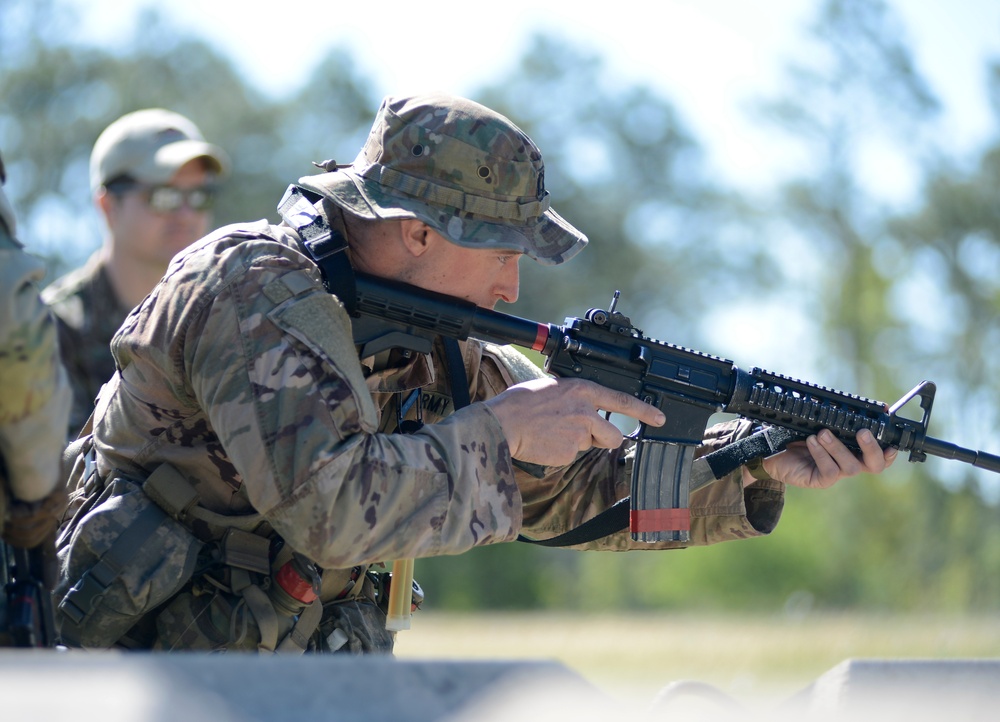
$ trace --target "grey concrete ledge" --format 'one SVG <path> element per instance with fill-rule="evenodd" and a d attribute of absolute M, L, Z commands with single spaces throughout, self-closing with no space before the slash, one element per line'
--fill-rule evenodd
<path fill-rule="evenodd" d="M 586 698 L 603 701 L 596 689 L 558 663 L 527 661 L 405 661 L 387 656 L 312 655 L 304 656 L 262 656 L 243 654 L 73 652 L 42 650 L 0 650 L 0 719 L 120 722 L 293 722 L 332 720 L 348 722 L 427 722 L 466 718 L 465 711 L 488 699 L 502 699 L 517 711 L 518 695 L 511 690 L 525 690 L 544 683 L 550 690 L 563 690 L 586 705 Z M 522 720 L 531 716 L 524 708 Z"/>
<path fill-rule="evenodd" d="M 387 656 L 261 656 L 246 654 L 63 652 L 48 650 L 0 650 L 0 720 L 79 722 L 321 722 L 508 722 L 524 720 L 603 722 L 614 719 L 667 720 L 689 722 L 807 722 L 933 722 L 995 719 L 1000 705 L 1000 659 L 923 660 L 849 659 L 827 672 L 797 695 L 768 705 L 748 706 L 709 685 L 689 680 L 665 681 L 664 691 L 653 700 L 614 700 L 559 663 L 536 661 L 402 660 Z"/>

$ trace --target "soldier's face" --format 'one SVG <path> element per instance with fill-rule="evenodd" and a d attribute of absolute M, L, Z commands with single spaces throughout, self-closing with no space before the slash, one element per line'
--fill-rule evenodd
<path fill-rule="evenodd" d="M 432 242 L 408 282 L 423 288 L 468 300 L 483 308 L 493 309 L 500 300 L 513 304 L 519 293 L 519 262 L 522 254 L 516 252 L 464 247 L 453 243 L 434 231 L 428 231 Z"/>
<path fill-rule="evenodd" d="M 201 160 L 193 160 L 181 167 L 163 190 L 157 191 L 147 187 L 139 186 L 111 199 L 103 206 L 115 253 L 125 254 L 140 262 L 161 266 L 164 270 L 174 255 L 207 233 L 211 222 L 210 212 L 200 201 L 200 197 L 188 192 L 209 188 L 212 177 L 204 168 Z M 164 199 L 175 202 L 163 203 Z"/>

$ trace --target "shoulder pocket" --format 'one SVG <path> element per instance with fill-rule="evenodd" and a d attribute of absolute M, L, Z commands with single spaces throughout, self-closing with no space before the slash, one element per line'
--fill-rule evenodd
<path fill-rule="evenodd" d="M 273 322 L 331 364 L 347 382 L 361 415 L 361 422 L 370 430 L 376 428 L 378 416 L 365 381 L 353 342 L 350 320 L 342 304 L 327 293 L 313 293 L 305 296 L 299 296 L 275 308 L 269 315 Z"/>

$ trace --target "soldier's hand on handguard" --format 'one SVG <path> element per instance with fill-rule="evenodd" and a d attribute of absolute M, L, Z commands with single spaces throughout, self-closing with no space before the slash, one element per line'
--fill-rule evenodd
<path fill-rule="evenodd" d="M 849 449 L 830 430 L 823 430 L 801 442 L 793 442 L 782 452 L 765 459 L 763 463 L 764 471 L 772 478 L 790 485 L 806 488 L 824 489 L 833 485 L 841 479 L 863 473 L 880 473 L 891 465 L 897 456 L 897 449 L 891 447 L 883 450 L 868 429 L 859 430 L 856 438 L 861 451 L 856 453 Z M 756 480 L 745 467 L 743 473 L 744 487 Z"/>
<path fill-rule="evenodd" d="M 586 380 L 547 378 L 516 384 L 486 403 L 499 420 L 510 447 L 511 456 L 518 460 L 543 465 L 564 465 L 572 462 L 580 452 L 594 447 L 617 448 L 623 441 L 622 431 L 601 414 L 601 410 L 623 414 L 653 426 L 661 426 L 666 419 L 659 410 L 627 394 L 610 390 Z"/>

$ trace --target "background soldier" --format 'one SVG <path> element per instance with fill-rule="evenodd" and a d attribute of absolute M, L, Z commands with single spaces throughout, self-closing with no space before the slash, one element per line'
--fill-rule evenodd
<path fill-rule="evenodd" d="M 5 546 L 0 555 L 0 579 L 7 583 L 15 548 L 22 551 L 52 544 L 55 528 L 67 501 L 59 464 L 71 399 L 67 377 L 59 361 L 55 323 L 40 297 L 39 283 L 44 275 L 44 264 L 26 253 L 15 237 L 16 230 L 13 212 L 1 186 L 6 177 L 0 157 L 0 536 Z M 0 591 L 0 645 L 25 642 L 24 636 L 32 634 L 30 629 L 20 630 L 21 639 L 14 639 L 10 629 L 11 607 L 4 593 L 13 592 L 9 587 Z M 30 570 L 20 565 L 17 581 L 24 582 Z M 32 573 L 43 574 L 46 570 L 40 564 Z M 46 581 L 49 589 L 55 578 L 51 573 Z M 41 620 L 26 620 L 28 628 Z"/>
<path fill-rule="evenodd" d="M 146 109 L 124 115 L 106 128 L 95 143 L 90 160 L 90 181 L 95 203 L 106 225 L 105 244 L 80 268 L 56 280 L 43 294 L 58 319 L 62 357 L 73 387 L 74 400 L 70 423 L 70 436 L 74 438 L 91 413 L 99 388 L 113 375 L 115 368 L 108 344 L 129 311 L 140 302 L 164 274 L 173 255 L 209 232 L 215 187 L 229 166 L 224 151 L 204 140 L 199 129 L 188 118 L 164 109 Z"/>

